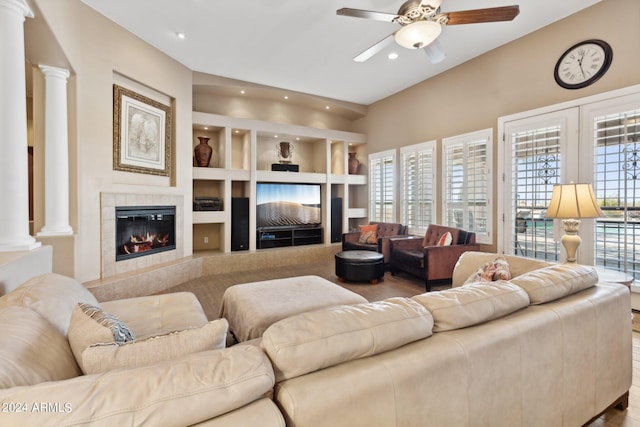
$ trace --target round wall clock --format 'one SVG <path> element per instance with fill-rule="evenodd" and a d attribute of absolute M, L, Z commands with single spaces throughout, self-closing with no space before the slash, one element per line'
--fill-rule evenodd
<path fill-rule="evenodd" d="M 561 55 L 556 64 L 554 71 L 554 77 L 557 83 L 562 87 L 569 89 L 576 89 L 583 88 L 592 84 L 606 73 L 611 63 L 613 54 L 612 50 L 609 44 L 601 40 L 597 40 L 593 39 L 580 42 L 569 48 Z"/>

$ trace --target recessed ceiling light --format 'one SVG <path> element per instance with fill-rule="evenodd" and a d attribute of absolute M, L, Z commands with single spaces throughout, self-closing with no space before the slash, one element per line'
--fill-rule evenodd
<path fill-rule="evenodd" d="M 284 97 L 285 100 L 288 100 L 289 98 L 286 94 Z"/>
<path fill-rule="evenodd" d="M 240 91 L 241 94 L 245 94 L 245 91 L 243 90 Z"/>
<path fill-rule="evenodd" d="M 397 59 L 399 55 L 395 52 L 393 52 L 388 55 L 388 59 L 393 60 Z"/>
<path fill-rule="evenodd" d="M 208 130 L 208 126 L 207 128 L 205 125 L 204 130 Z"/>
<path fill-rule="evenodd" d="M 236 129 L 235 132 L 236 134 L 240 133 L 240 131 Z"/>
<path fill-rule="evenodd" d="M 185 39 L 185 34 L 180 32 L 176 32 L 176 36 L 181 39 Z"/>
<path fill-rule="evenodd" d="M 329 110 L 330 108 L 330 106 L 325 106 L 325 109 Z"/>
<path fill-rule="evenodd" d="M 296 140 L 298 141 L 301 139 L 298 137 L 296 137 Z"/>
<path fill-rule="evenodd" d="M 278 138 L 278 135 L 274 135 L 274 138 Z"/>

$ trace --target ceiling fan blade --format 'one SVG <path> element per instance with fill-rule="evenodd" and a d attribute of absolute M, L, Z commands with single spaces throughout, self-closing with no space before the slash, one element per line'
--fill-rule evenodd
<path fill-rule="evenodd" d="M 363 62 L 367 60 L 388 46 L 394 43 L 394 34 L 391 34 L 377 43 L 367 49 L 353 58 L 354 61 L 359 62 Z"/>
<path fill-rule="evenodd" d="M 371 11 L 356 9 L 347 8 L 343 8 L 336 11 L 337 16 L 338 15 L 370 19 L 387 22 L 392 22 L 399 15 L 380 12 Z"/>
<path fill-rule="evenodd" d="M 442 62 L 446 58 L 446 54 L 443 49 L 441 44 L 438 39 L 437 39 L 432 42 L 423 48 L 432 64 L 436 64 Z"/>
<path fill-rule="evenodd" d="M 518 4 L 513 6 L 509 6 L 472 10 L 443 13 L 448 16 L 447 25 L 455 25 L 492 22 L 507 21 L 513 20 L 519 13 L 519 8 Z"/>

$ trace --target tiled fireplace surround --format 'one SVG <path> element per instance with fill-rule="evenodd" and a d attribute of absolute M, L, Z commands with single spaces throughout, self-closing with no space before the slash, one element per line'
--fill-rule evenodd
<path fill-rule="evenodd" d="M 169 195 L 156 195 L 113 193 L 101 193 L 101 245 L 102 249 L 101 264 L 101 276 L 104 278 L 176 260 L 183 257 L 184 247 L 183 225 L 184 221 L 183 196 Z M 137 206 L 176 206 L 176 215 L 175 219 L 176 231 L 176 250 L 157 253 L 126 260 L 116 261 L 115 256 L 116 226 L 115 207 L 134 207 Z"/>
<path fill-rule="evenodd" d="M 254 251 L 241 251 L 223 254 L 216 252 L 199 253 L 188 257 L 184 256 L 184 200 L 182 195 L 159 195 L 120 193 L 101 193 L 101 246 L 102 250 L 101 271 L 101 279 L 84 283 L 99 301 L 127 298 L 158 293 L 177 285 L 204 276 L 274 267 L 282 267 L 303 263 L 310 263 L 333 259 L 334 254 L 340 250 L 340 244 L 324 245 L 312 245 L 305 247 L 280 248 Z M 122 261 L 115 262 L 115 206 L 165 206 L 176 205 L 176 249 Z"/>

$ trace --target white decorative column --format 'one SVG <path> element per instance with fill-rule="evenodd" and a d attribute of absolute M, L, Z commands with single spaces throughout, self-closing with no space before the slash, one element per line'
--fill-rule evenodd
<path fill-rule="evenodd" d="M 30 250 L 40 246 L 29 233 L 28 200 L 28 152 L 26 102 L 24 23 L 26 17 L 33 18 L 33 13 L 25 0 L 0 0 L 0 83 L 0 251 Z"/>
<path fill-rule="evenodd" d="M 68 144 L 67 99 L 67 80 L 70 74 L 68 70 L 44 65 L 38 65 L 45 75 L 46 89 L 45 114 L 45 224 L 37 236 L 71 235 L 73 231 L 69 223 L 69 167 Z"/>

